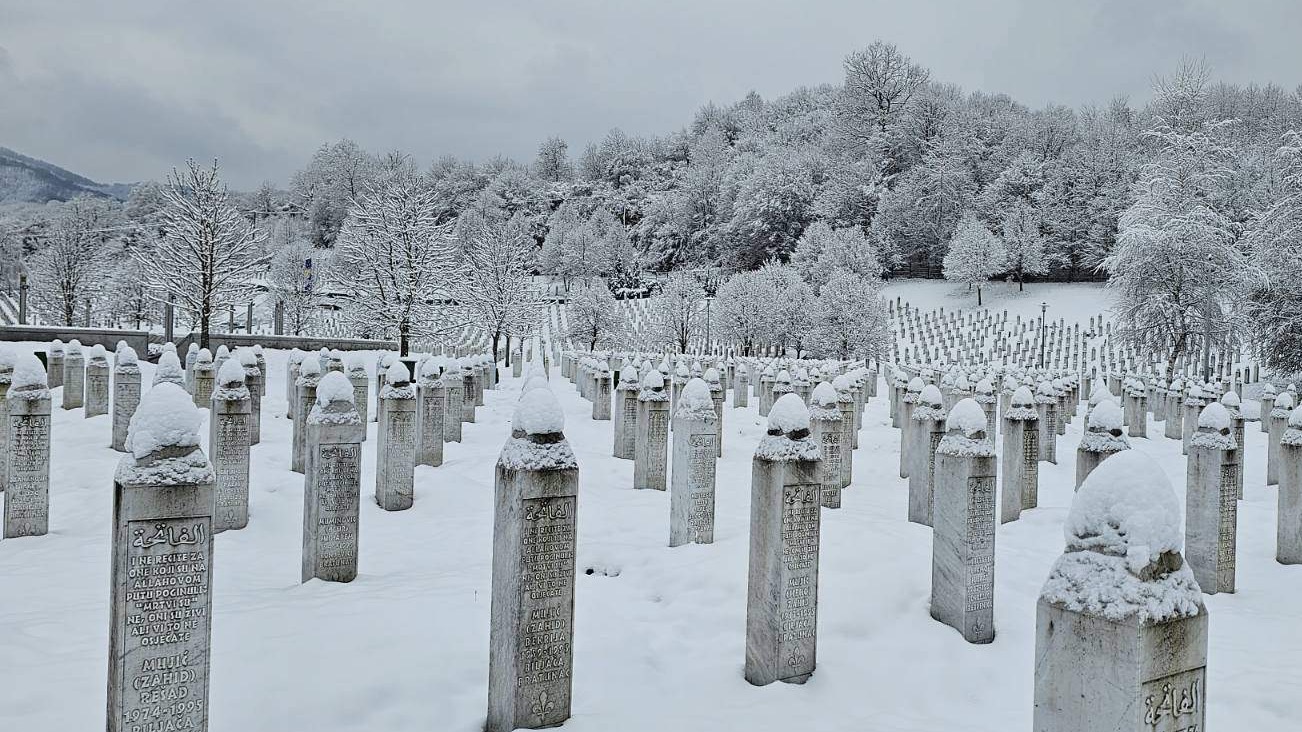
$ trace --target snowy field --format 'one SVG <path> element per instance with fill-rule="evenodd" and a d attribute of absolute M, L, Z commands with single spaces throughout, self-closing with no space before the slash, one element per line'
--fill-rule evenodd
<path fill-rule="evenodd" d="M 982 307 L 996 313 L 1007 310 L 1011 319 L 1021 315 L 1023 320 L 1040 317 L 1040 303 L 1048 303 L 1047 317 L 1052 321 L 1063 317 L 1070 323 L 1079 320 L 1085 326 L 1091 316 L 1107 315 L 1105 283 L 1030 283 L 1020 292 L 1015 282 L 991 282 L 983 288 Z M 947 311 L 978 311 L 975 292 L 949 281 L 936 279 L 893 279 L 884 283 L 881 296 L 894 302 L 897 298 L 925 311 L 943 307 Z"/>
<path fill-rule="evenodd" d="M 884 395 L 869 403 L 844 508 L 823 511 L 817 672 L 804 686 L 753 687 L 742 679 L 748 538 L 750 456 L 763 431 L 755 408 L 726 409 L 724 455 L 719 466 L 716 544 L 668 549 L 668 494 L 632 491 L 632 463 L 611 458 L 612 423 L 591 421 L 589 404 L 552 370 L 581 470 L 574 650 L 574 715 L 564 728 L 581 732 L 854 730 L 944 731 L 1026 730 L 1031 724 L 1035 602 L 1042 583 L 1063 546 L 1062 523 L 1069 504 L 1080 417 L 1059 442 L 1060 465 L 1041 468 L 1040 507 L 997 529 L 996 638 L 991 646 L 974 646 L 928 616 L 931 530 L 906 522 L 907 484 L 897 477 L 899 432 L 890 428 Z M 372 502 L 375 428 L 364 448 L 359 578 L 351 584 L 299 583 L 303 477 L 289 471 L 290 433 L 283 388 L 285 353 L 269 352 L 271 383 L 264 403 L 263 442 L 254 448 L 250 525 L 216 538 L 210 728 L 217 732 L 362 731 L 480 732 L 485 718 L 488 662 L 493 466 L 521 381 L 505 378 L 439 468 L 417 467 L 415 508 L 387 514 Z M 110 419 L 55 409 L 50 535 L 0 541 L 0 729 L 92 730 L 103 726 L 107 664 L 112 473 L 119 456 L 108 448 Z M 1251 422 L 1239 528 L 1238 593 L 1206 598 L 1212 619 L 1207 682 L 1209 729 L 1293 732 L 1302 718 L 1302 633 L 1296 632 L 1302 597 L 1302 569 L 1274 562 L 1276 491 L 1264 487 L 1265 438 Z M 1182 494 L 1185 468 L 1178 441 L 1133 439 L 1134 448 L 1157 460 Z"/>

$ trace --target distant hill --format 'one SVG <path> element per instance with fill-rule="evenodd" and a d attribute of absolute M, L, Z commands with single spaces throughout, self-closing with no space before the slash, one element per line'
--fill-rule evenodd
<path fill-rule="evenodd" d="M 52 200 L 65 201 L 84 194 L 125 200 L 131 189 L 131 184 L 101 184 L 44 161 L 26 156 L 4 147 L 0 147 L 0 204 L 17 203 L 45 203 Z"/>

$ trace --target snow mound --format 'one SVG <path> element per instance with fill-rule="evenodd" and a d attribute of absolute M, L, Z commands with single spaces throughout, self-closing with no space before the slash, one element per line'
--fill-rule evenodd
<path fill-rule="evenodd" d="M 655 389 L 664 387 L 664 376 L 657 370 L 651 370 L 643 377 L 641 385 L 644 389 Z"/>
<path fill-rule="evenodd" d="M 918 393 L 922 392 L 926 385 L 921 377 L 915 376 L 908 383 L 906 391 Z"/>
<path fill-rule="evenodd" d="M 353 386 L 343 374 L 336 371 L 328 372 L 319 382 L 316 391 L 316 404 L 322 407 L 328 406 L 333 402 L 354 403 L 355 394 Z"/>
<path fill-rule="evenodd" d="M 1220 402 L 1232 411 L 1240 408 L 1242 404 L 1242 401 L 1237 392 L 1230 390 L 1221 395 Z"/>
<path fill-rule="evenodd" d="M 966 437 L 973 438 L 979 433 L 984 433 L 987 428 L 987 418 L 984 410 L 974 398 L 964 398 L 955 404 L 946 419 L 946 430 L 960 430 Z"/>
<path fill-rule="evenodd" d="M 103 345 L 97 344 L 90 349 L 89 360 L 92 362 L 107 362 L 107 352 Z"/>
<path fill-rule="evenodd" d="M 133 348 L 128 345 L 118 350 L 116 356 L 116 364 L 119 369 L 127 367 L 138 367 L 138 356 Z"/>
<path fill-rule="evenodd" d="M 65 347 L 63 342 L 59 339 L 54 339 L 47 349 L 48 354 L 56 355 L 65 353 Z"/>
<path fill-rule="evenodd" d="M 1219 432 L 1229 430 L 1231 423 L 1231 415 L 1224 405 L 1219 402 L 1211 402 L 1200 411 L 1197 424 L 1198 428 L 1209 428 Z"/>
<path fill-rule="evenodd" d="M 256 354 L 250 348 L 240 348 L 235 351 L 234 356 L 231 360 L 236 361 L 246 368 L 250 369 L 254 369 L 258 368 L 258 362 Z"/>
<path fill-rule="evenodd" d="M 836 408 L 838 400 L 838 389 L 834 386 L 835 380 L 833 383 L 823 382 L 814 387 L 810 398 L 813 405 L 824 408 Z M 843 379 L 844 377 L 838 375 L 837 379 Z"/>
<path fill-rule="evenodd" d="M 789 434 L 803 430 L 808 430 L 810 426 L 810 419 L 808 410 L 800 397 L 794 394 L 786 394 L 777 400 L 771 408 L 768 418 L 768 428 L 770 433 L 777 432 L 784 434 Z"/>
<path fill-rule="evenodd" d="M 717 417 L 714 408 L 708 384 L 702 379 L 698 377 L 693 377 L 686 384 L 678 397 L 675 416 L 690 420 L 712 421 Z"/>
<path fill-rule="evenodd" d="M 1042 599 L 1071 609 L 1120 621 L 1137 615 L 1141 621 L 1159 622 L 1199 614 L 1202 604 L 1200 588 L 1179 553 L 1183 543 L 1179 502 L 1165 474 L 1152 460 L 1133 450 L 1112 455 L 1091 473 L 1076 494 L 1065 525 L 1066 553 L 1057 560 L 1041 592 Z"/>
<path fill-rule="evenodd" d="M 564 413 L 557 399 L 550 389 L 534 389 L 524 393 L 517 404 L 512 420 L 512 426 L 528 435 L 544 435 L 562 433 L 564 428 Z M 706 397 L 708 402 L 708 391 Z"/>
<path fill-rule="evenodd" d="M 215 356 L 217 359 L 228 358 L 230 357 L 230 349 L 224 344 L 220 344 L 217 349 Z"/>
<path fill-rule="evenodd" d="M 639 377 L 637 367 L 629 364 L 621 372 L 620 377 L 619 388 L 625 390 L 635 389 L 638 385 Z"/>
<path fill-rule="evenodd" d="M 1289 392 L 1286 391 L 1281 393 L 1276 397 L 1273 408 L 1270 414 L 1271 417 L 1286 417 L 1291 410 L 1296 406 L 1293 397 Z"/>
<path fill-rule="evenodd" d="M 169 447 L 191 448 L 199 446 L 199 434 L 204 415 L 193 404 L 193 399 L 182 387 L 170 382 L 161 382 L 145 393 L 129 423 L 126 445 L 129 452 L 138 460 Z M 164 353 L 170 355 L 175 359 L 175 353 Z"/>
<path fill-rule="evenodd" d="M 1291 411 L 1289 417 L 1288 426 L 1294 428 L 1302 428 L 1302 406 L 1300 406 Z"/>
<path fill-rule="evenodd" d="M 299 371 L 300 378 L 309 377 L 318 377 L 321 373 L 321 368 L 319 362 L 315 359 L 309 358 L 305 358 L 301 363 Z"/>
<path fill-rule="evenodd" d="M 187 348 L 187 355 L 192 353 L 197 354 L 199 348 L 196 342 L 191 342 Z"/>
<path fill-rule="evenodd" d="M 222 386 L 230 386 L 243 385 L 245 382 L 245 371 L 241 364 L 235 359 L 227 359 L 219 370 L 217 377 L 217 382 Z"/>
<path fill-rule="evenodd" d="M 943 397 L 939 388 L 933 384 L 928 384 L 920 391 L 920 401 L 930 405 L 939 406 L 943 404 Z"/>
<path fill-rule="evenodd" d="M 70 355 L 79 355 L 83 353 L 82 345 L 79 340 L 73 339 L 67 344 L 66 353 Z"/>
<path fill-rule="evenodd" d="M 1124 422 L 1123 412 L 1112 398 L 1107 397 L 1094 406 L 1089 415 L 1087 428 L 1092 431 L 1105 431 L 1120 430 Z"/>
<path fill-rule="evenodd" d="M 196 363 L 202 363 L 211 364 L 213 361 L 212 353 L 206 348 L 200 349 L 196 357 Z"/>
<path fill-rule="evenodd" d="M 1035 404 L 1035 399 L 1029 387 L 1023 385 L 1017 387 L 1013 392 L 1011 399 L 1011 404 L 1015 406 L 1030 407 Z"/>
<path fill-rule="evenodd" d="M 704 373 L 704 380 L 709 384 L 719 383 L 720 379 L 720 375 L 717 369 L 713 367 L 707 368 Z"/>
<path fill-rule="evenodd" d="M 166 351 L 160 356 L 155 373 L 153 384 L 157 386 L 163 383 L 184 384 L 185 379 L 184 370 L 175 352 Z"/>
<path fill-rule="evenodd" d="M 390 384 L 399 385 L 410 383 L 410 373 L 406 364 L 399 360 L 394 360 L 392 364 L 388 366 L 385 373 L 386 379 Z"/>
<path fill-rule="evenodd" d="M 13 367 L 10 394 L 16 398 L 16 392 L 27 390 L 42 391 L 47 389 L 48 385 L 45 368 L 37 357 L 31 354 L 24 354 L 17 357 L 13 362 Z"/>

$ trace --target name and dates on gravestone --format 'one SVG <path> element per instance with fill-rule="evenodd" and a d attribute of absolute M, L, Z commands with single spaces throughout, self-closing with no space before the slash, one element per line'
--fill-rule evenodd
<path fill-rule="evenodd" d="M 530 710 L 537 725 L 547 724 L 555 710 L 569 707 L 564 701 L 570 690 L 572 621 L 570 606 L 573 597 L 575 550 L 575 496 L 527 499 L 522 502 L 521 558 L 522 596 L 516 666 L 517 708 Z"/>
<path fill-rule="evenodd" d="M 689 437 L 689 455 L 690 477 L 688 484 L 690 489 L 690 506 L 687 523 L 698 543 L 712 543 L 713 539 L 715 507 L 715 466 L 717 437 L 712 434 L 696 434 Z"/>
<path fill-rule="evenodd" d="M 30 414 L 10 416 L 8 451 L 9 450 L 4 513 L 4 537 L 43 535 L 48 532 L 49 514 L 49 455 L 50 415 Z M 0 456 L 0 471 L 5 469 L 4 456 Z"/>
<path fill-rule="evenodd" d="M 1237 530 L 1237 466 L 1233 463 L 1221 465 L 1219 497 L 1219 525 L 1217 547 L 1218 556 L 1217 561 L 1218 582 L 1220 586 L 1233 589 L 1235 582 Z"/>
<path fill-rule="evenodd" d="M 1023 454 L 1024 458 L 1022 494 L 1022 509 L 1037 508 L 1038 497 L 1039 430 L 1029 428 L 1023 430 Z"/>
<path fill-rule="evenodd" d="M 315 545 L 315 565 L 320 570 L 329 570 L 326 575 L 349 574 L 348 570 L 356 567 L 358 550 L 358 537 L 357 532 L 360 498 L 359 487 L 355 481 L 358 475 L 361 449 L 358 444 L 322 444 L 315 461 L 316 500 L 313 509 L 316 529 L 313 538 Z M 308 574 L 305 567 L 305 579 L 317 575 Z"/>
<path fill-rule="evenodd" d="M 783 581 L 781 603 L 779 607 L 780 640 L 782 647 L 779 661 L 797 674 L 808 673 L 815 650 L 817 606 L 816 602 L 820 517 L 821 484 L 798 484 L 784 486 L 783 507 L 781 520 Z"/>
<path fill-rule="evenodd" d="M 248 446 L 250 438 L 250 414 L 216 414 L 216 442 L 211 448 L 211 458 L 216 475 L 215 519 L 218 524 L 224 526 L 241 526 L 247 522 L 249 462 Z"/>
<path fill-rule="evenodd" d="M 967 546 L 967 565 L 965 610 L 969 612 L 993 608 L 994 538 L 994 509 L 995 476 L 975 476 L 968 479 L 968 508 L 966 542 Z M 975 629 L 981 629 L 978 621 Z"/>
<path fill-rule="evenodd" d="M 129 541 L 126 556 L 126 583 L 120 632 L 124 645 L 117 676 L 123 687 L 120 699 L 121 730 L 128 732 L 158 732 L 206 728 L 207 716 L 210 569 L 212 528 L 210 516 L 181 518 L 134 520 L 127 523 Z"/>
<path fill-rule="evenodd" d="M 654 410 L 649 410 L 649 416 L 647 428 L 648 432 L 649 450 L 647 469 L 648 478 L 658 480 L 664 479 L 667 467 L 663 447 L 667 445 L 668 435 L 669 412 L 664 410 Z"/>

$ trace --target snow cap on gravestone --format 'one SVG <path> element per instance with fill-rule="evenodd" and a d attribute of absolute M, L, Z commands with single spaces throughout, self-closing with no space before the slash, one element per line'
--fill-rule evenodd
<path fill-rule="evenodd" d="M 213 355 L 206 347 L 197 351 L 196 363 L 206 363 L 211 364 L 213 361 Z"/>
<path fill-rule="evenodd" d="M 1293 409 L 1295 405 L 1293 397 L 1289 392 L 1285 391 L 1277 395 L 1272 412 L 1272 416 L 1275 411 L 1282 411 L 1287 412 Z"/>
<path fill-rule="evenodd" d="M 827 409 L 836 409 L 838 400 L 837 390 L 833 384 L 828 382 L 820 382 L 812 391 L 810 397 L 811 404 L 815 406 Z M 838 375 L 838 379 L 843 378 Z"/>
<path fill-rule="evenodd" d="M 850 379 L 844 375 L 837 375 L 830 383 L 830 385 L 835 392 L 842 393 L 848 392 L 852 385 Z"/>
<path fill-rule="evenodd" d="M 237 361 L 242 366 L 247 369 L 257 368 L 258 364 L 256 354 L 249 348 L 237 348 L 232 356 L 235 356 L 229 360 Z"/>
<path fill-rule="evenodd" d="M 65 347 L 62 340 L 55 338 L 47 348 L 47 354 L 61 354 L 65 353 Z"/>
<path fill-rule="evenodd" d="M 711 385 L 719 383 L 720 379 L 720 375 L 718 371 L 715 367 L 710 367 L 704 371 L 704 380 Z"/>
<path fill-rule="evenodd" d="M 1119 435 L 1124 421 L 1123 412 L 1113 399 L 1107 398 L 1098 403 L 1090 413 L 1087 425 L 1087 429 L 1094 431 L 1110 432 Z"/>
<path fill-rule="evenodd" d="M 946 419 L 946 429 L 952 431 L 960 431 L 966 438 L 975 439 L 979 436 L 984 437 L 987 427 L 987 419 L 985 411 L 975 399 L 969 397 L 961 400 L 954 405 Z"/>
<path fill-rule="evenodd" d="M 220 344 L 217 348 L 216 353 L 216 358 L 229 357 L 230 353 L 230 349 L 224 344 Z"/>
<path fill-rule="evenodd" d="M 45 368 L 34 354 L 22 354 L 13 359 L 10 395 L 16 397 L 18 392 L 29 391 L 36 393 L 48 390 L 48 384 Z"/>
<path fill-rule="evenodd" d="M 563 433 L 564 425 L 564 412 L 551 389 L 533 389 L 523 394 L 518 402 L 512 418 L 512 426 L 527 435 L 550 435 Z"/>
<path fill-rule="evenodd" d="M 402 385 L 410 382 L 410 373 L 406 364 L 399 360 L 395 360 L 386 370 L 386 378 L 390 384 L 397 385 Z"/>
<path fill-rule="evenodd" d="M 316 406 L 326 408 L 333 404 L 347 403 L 351 405 L 355 403 L 355 394 L 354 387 L 342 373 L 333 370 L 320 379 L 316 392 Z"/>
<path fill-rule="evenodd" d="M 662 373 L 658 370 L 651 370 L 642 378 L 642 388 L 652 390 L 663 389 L 664 385 L 664 378 Z"/>
<path fill-rule="evenodd" d="M 768 432 L 769 436 L 785 435 L 790 436 L 808 432 L 810 425 L 810 416 L 807 408 L 799 396 L 793 393 L 788 393 L 777 399 L 771 408 L 768 418 Z"/>
<path fill-rule="evenodd" d="M 197 343 L 191 342 L 187 348 L 187 355 L 192 353 L 197 354 L 199 347 Z"/>
<path fill-rule="evenodd" d="M 678 398 L 677 414 L 686 419 L 706 419 L 715 417 L 713 403 L 707 383 L 698 377 L 693 377 L 687 382 Z"/>
<path fill-rule="evenodd" d="M 928 384 L 922 390 L 919 396 L 919 401 L 934 408 L 941 408 L 943 401 L 943 397 L 939 388 L 933 384 Z"/>
<path fill-rule="evenodd" d="M 177 384 L 170 382 L 162 382 L 145 393 L 129 423 L 126 448 L 138 461 L 167 448 L 198 448 L 200 428 L 204 417 L 193 402 L 193 397 Z"/>
<path fill-rule="evenodd" d="M 321 368 L 319 363 L 316 359 L 306 358 L 301 363 L 299 371 L 300 377 L 313 377 L 321 375 Z"/>
<path fill-rule="evenodd" d="M 69 354 L 74 355 L 78 355 L 82 353 L 82 345 L 78 339 L 72 339 L 68 344 L 66 351 Z"/>
<path fill-rule="evenodd" d="M 1157 622 L 1196 615 L 1202 606 L 1201 591 L 1188 566 L 1179 555 L 1183 545 L 1180 503 L 1166 475 L 1152 459 L 1134 449 L 1114 454 L 1094 469 L 1076 494 L 1064 526 L 1066 552 L 1056 563 L 1040 594 L 1045 600 L 1119 621 L 1137 614 L 1141 620 Z"/>
<path fill-rule="evenodd" d="M 235 359 L 227 359 L 223 364 L 218 373 L 217 378 L 218 384 L 224 387 L 229 387 L 243 385 L 245 384 L 245 370 L 241 364 Z"/>
<path fill-rule="evenodd" d="M 1223 435 L 1229 434 L 1231 423 L 1231 415 L 1224 405 L 1219 402 L 1213 401 L 1204 407 L 1198 415 L 1197 427 L 1201 429 L 1211 429 Z"/>
<path fill-rule="evenodd" d="M 164 379 L 184 379 L 184 371 L 177 356 L 174 352 L 164 352 L 160 357 L 157 366 L 155 380 Z"/>

